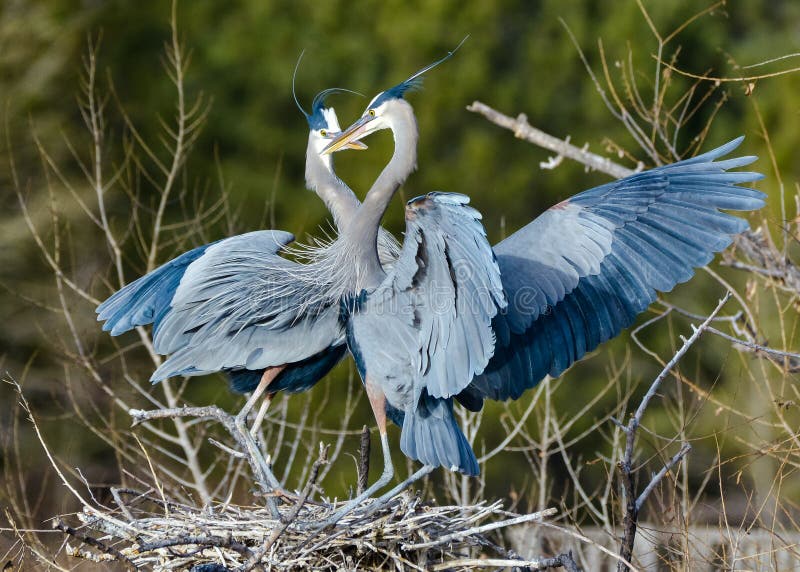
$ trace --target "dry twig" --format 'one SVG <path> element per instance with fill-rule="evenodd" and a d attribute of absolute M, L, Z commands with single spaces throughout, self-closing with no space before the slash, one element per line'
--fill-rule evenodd
<path fill-rule="evenodd" d="M 230 569 L 250 570 L 259 565 L 275 570 L 309 569 L 318 567 L 375 569 L 387 562 L 400 562 L 412 569 L 472 570 L 489 566 L 528 566 L 537 569 L 562 566 L 569 570 L 577 569 L 570 555 L 564 554 L 548 559 L 522 559 L 499 548 L 497 559 L 464 558 L 465 553 L 486 553 L 487 547 L 497 546 L 486 535 L 523 522 L 538 522 L 557 513 L 555 509 L 510 518 L 499 502 L 469 506 L 438 506 L 421 503 L 419 499 L 406 493 L 398 494 L 381 510 L 368 516 L 369 502 L 346 518 L 341 527 L 317 531 L 319 539 L 314 545 L 298 549 L 307 537 L 310 524 L 315 527 L 329 516 L 331 508 L 304 503 L 317 473 L 312 468 L 312 476 L 298 502 L 276 520 L 267 509 L 215 504 L 204 509 L 164 500 L 147 492 L 120 489 L 116 498 L 133 497 L 124 507 L 132 517 L 124 532 L 86 509 L 77 515 L 85 529 L 103 535 L 102 547 L 87 541 L 110 559 L 126 561 L 132 566 L 160 570 L 186 569 L 201 564 L 217 564 Z M 327 462 L 323 447 L 316 468 Z M 81 532 L 81 541 L 92 537 Z M 499 517 L 500 521 L 486 522 Z"/>
<path fill-rule="evenodd" d="M 732 295 L 727 292 L 715 309 L 699 327 L 692 327 L 693 333 L 673 356 L 653 382 L 627 426 L 617 422 L 617 426 L 622 430 L 626 437 L 625 453 L 618 466 L 622 482 L 625 502 L 623 533 L 620 550 L 620 557 L 627 562 L 631 561 L 639 514 L 646 499 L 664 477 L 692 449 L 688 443 L 683 443 L 680 449 L 650 481 L 640 495 L 636 496 L 634 478 L 633 461 L 637 432 L 649 403 L 656 394 L 662 382 L 690 348 L 709 327 L 711 323 Z M 617 568 L 619 572 L 623 572 L 627 566 L 624 562 L 620 561 Z"/>

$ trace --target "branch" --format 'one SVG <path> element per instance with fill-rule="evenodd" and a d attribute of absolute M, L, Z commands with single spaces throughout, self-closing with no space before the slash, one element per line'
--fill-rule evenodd
<path fill-rule="evenodd" d="M 693 449 L 689 443 L 684 443 L 681 448 L 660 471 L 653 476 L 650 482 L 636 500 L 635 504 L 637 513 L 640 510 L 649 495 L 668 472 L 684 457 Z"/>
<path fill-rule="evenodd" d="M 672 467 L 676 465 L 692 448 L 688 443 L 684 443 L 678 453 L 656 474 L 652 478 L 641 494 L 635 498 L 634 473 L 632 466 L 636 434 L 644 414 L 651 400 L 655 396 L 663 381 L 689 349 L 709 327 L 732 295 L 729 290 L 714 310 L 699 327 L 692 326 L 693 334 L 687 339 L 654 380 L 627 426 L 616 423 L 626 435 L 626 446 L 622 460 L 618 463 L 625 499 L 625 509 L 623 527 L 623 535 L 620 548 L 620 557 L 627 562 L 631 561 L 639 513 L 645 500 Z M 620 561 L 617 568 L 619 572 L 623 572 L 627 565 Z"/>
<path fill-rule="evenodd" d="M 515 119 L 495 110 L 479 101 L 475 101 L 465 109 L 469 111 L 481 114 L 493 123 L 504 128 L 511 130 L 516 137 L 557 153 L 561 157 L 566 157 L 585 165 L 591 169 L 602 172 L 617 178 L 622 178 L 637 172 L 616 163 L 605 157 L 575 146 L 564 140 L 559 139 L 540 130 L 530 125 L 525 115 L 521 114 Z M 550 160 L 550 164 L 557 163 L 558 158 Z"/>
<path fill-rule="evenodd" d="M 650 401 L 655 395 L 663 381 L 680 360 L 705 331 L 709 329 L 711 323 L 727 302 L 732 297 L 729 291 L 718 304 L 714 310 L 699 327 L 692 326 L 694 332 L 689 338 L 684 340 L 683 346 L 678 350 L 656 378 L 642 400 L 634 416 L 629 423 L 625 431 L 627 435 L 627 440 L 624 461 L 629 463 L 632 458 L 635 434 L 647 407 Z"/>
<path fill-rule="evenodd" d="M 558 512 L 556 508 L 550 508 L 537 512 L 473 528 L 440 537 L 433 541 L 414 544 L 402 544 L 403 550 L 412 550 L 424 548 L 428 548 L 454 541 L 459 541 L 469 536 L 486 532 L 497 529 L 515 525 L 526 522 L 543 520 L 546 517 L 554 515 Z"/>
<path fill-rule="evenodd" d="M 183 407 L 161 409 L 149 411 L 132 409 L 128 412 L 132 418 L 134 427 L 142 422 L 157 419 L 191 417 L 214 420 L 223 425 L 228 432 L 242 449 L 257 482 L 266 494 L 268 506 L 276 518 L 280 517 L 273 493 L 278 492 L 280 487 L 251 433 L 242 424 L 238 422 L 238 418 L 226 412 L 217 406 L 191 407 Z"/>
<path fill-rule="evenodd" d="M 444 562 L 436 565 L 431 568 L 432 571 L 438 571 L 468 568 L 505 568 L 535 570 L 543 570 L 562 567 L 571 572 L 578 572 L 579 570 L 570 552 L 551 558 L 536 560 L 494 559 L 473 559 L 469 558 Z"/>
<path fill-rule="evenodd" d="M 147 543 L 140 543 L 139 552 L 148 552 L 157 550 L 163 548 L 191 545 L 206 547 L 228 548 L 235 551 L 244 556 L 250 556 L 253 552 L 246 545 L 233 539 L 232 536 L 225 537 L 210 535 L 206 536 L 196 535 L 183 535 L 176 538 L 169 538 Z"/>
<path fill-rule="evenodd" d="M 360 452 L 357 470 L 358 474 L 358 483 L 357 494 L 361 494 L 367 488 L 370 464 L 370 453 L 371 445 L 370 432 L 368 427 L 365 424 L 362 429 L 360 444 Z"/>
<path fill-rule="evenodd" d="M 732 336 L 716 329 L 708 326 L 707 331 L 723 338 L 735 344 L 740 345 L 750 350 L 756 354 L 762 353 L 784 358 L 788 358 L 795 361 L 791 371 L 796 371 L 796 363 L 800 358 L 800 354 L 786 351 L 779 350 Z"/>
<path fill-rule="evenodd" d="M 53 527 L 67 535 L 73 537 L 82 543 L 97 549 L 121 562 L 126 569 L 136 571 L 138 569 L 129 558 L 120 551 L 113 547 L 109 546 L 93 537 L 82 533 L 75 529 L 65 524 L 61 520 L 57 519 L 53 523 Z"/>
<path fill-rule="evenodd" d="M 319 454 L 318 458 L 314 463 L 311 469 L 309 478 L 302 492 L 301 497 L 283 523 L 283 524 L 274 531 L 264 545 L 243 567 L 244 572 L 251 570 L 272 547 L 279 538 L 296 519 L 307 500 L 313 487 L 316 483 L 319 475 L 319 471 L 321 466 L 328 463 L 328 446 L 324 445 L 320 442 Z"/>

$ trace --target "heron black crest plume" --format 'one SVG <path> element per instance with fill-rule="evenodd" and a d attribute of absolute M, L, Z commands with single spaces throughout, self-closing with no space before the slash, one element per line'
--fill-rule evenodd
<path fill-rule="evenodd" d="M 360 96 L 361 97 L 365 97 L 365 95 L 357 91 L 344 88 L 335 87 L 326 89 L 318 93 L 314 98 L 312 102 L 312 115 L 320 111 L 324 106 L 328 96 L 334 93 L 348 93 Z"/>
<path fill-rule="evenodd" d="M 300 64 L 304 55 L 305 50 L 302 50 L 299 56 L 295 66 L 292 78 L 292 92 L 294 100 L 298 108 L 308 120 L 310 116 L 304 109 L 297 98 L 295 84 L 296 76 L 299 69 Z"/>
<path fill-rule="evenodd" d="M 312 129 L 325 129 L 327 122 L 322 113 L 325 105 L 325 101 L 328 96 L 334 93 L 349 93 L 365 97 L 364 95 L 356 91 L 344 88 L 337 87 L 325 89 L 317 94 L 312 101 L 311 110 L 310 114 L 302 107 L 296 94 L 296 78 L 305 50 L 302 50 L 299 56 L 292 77 L 292 94 L 297 107 L 306 118 L 309 124 Z"/>

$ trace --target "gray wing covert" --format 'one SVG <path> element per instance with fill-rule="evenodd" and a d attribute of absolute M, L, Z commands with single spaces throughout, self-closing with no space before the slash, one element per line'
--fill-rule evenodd
<path fill-rule="evenodd" d="M 374 354 L 388 358 L 396 354 L 413 381 L 415 398 L 419 398 L 424 388 L 431 397 L 446 398 L 458 394 L 486 365 L 494 350 L 494 337 L 491 327 L 492 319 L 505 304 L 499 270 L 477 211 L 468 206 L 469 198 L 460 194 L 431 193 L 408 202 L 406 209 L 406 236 L 400 256 L 384 283 L 369 296 L 368 311 L 376 319 L 376 325 L 363 327 L 385 332 L 381 338 L 370 342 L 379 345 Z M 386 375 L 398 375 L 398 364 L 384 358 L 381 363 L 372 364 L 374 368 L 391 370 Z"/>
<path fill-rule="evenodd" d="M 483 375 L 477 377 L 472 388 L 493 399 L 516 398 L 546 375 L 557 376 L 582 356 L 632 324 L 636 316 L 651 304 L 658 291 L 667 291 L 692 277 L 695 268 L 706 264 L 732 241 L 732 237 L 748 227 L 747 221 L 719 209 L 750 211 L 764 206 L 764 193 L 737 185 L 763 178 L 756 172 L 726 172 L 753 162 L 754 156 L 715 161 L 740 145 L 741 137 L 717 149 L 691 159 L 653 169 L 583 192 L 557 205 L 494 247 L 509 302 L 507 310 L 495 318 L 494 329 L 498 339 L 495 354 Z"/>
<path fill-rule="evenodd" d="M 453 400 L 487 364 L 494 350 L 492 320 L 505 303 L 498 266 L 480 221 L 480 214 L 467 205 L 468 197 L 456 194 L 432 193 L 408 202 L 406 210 L 406 236 L 400 256 L 381 286 L 353 301 L 348 326 L 348 344 L 364 377 L 381 386 L 389 404 L 404 413 L 400 445 L 405 454 L 428 465 L 442 466 L 474 476 L 479 470 L 477 461 L 453 414 Z"/>
<path fill-rule="evenodd" d="M 300 361 L 343 341 L 343 332 L 338 317 L 338 307 L 325 306 L 307 307 L 303 304 L 305 284 L 295 279 L 298 264 L 279 256 L 278 252 L 294 238 L 290 233 L 278 231 L 257 231 L 220 241 L 208 247 L 202 255 L 188 266 L 173 297 L 170 310 L 160 322 L 153 341 L 156 351 L 170 356 L 156 371 L 150 379 L 155 382 L 176 375 L 198 375 L 228 368 L 245 368 L 251 370 Z"/>

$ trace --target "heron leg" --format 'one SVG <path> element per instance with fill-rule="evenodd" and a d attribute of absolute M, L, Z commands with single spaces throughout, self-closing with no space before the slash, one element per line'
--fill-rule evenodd
<path fill-rule="evenodd" d="M 243 422 L 258 400 L 268 387 L 286 366 L 282 364 L 281 366 L 269 367 L 265 369 L 260 381 L 248 400 L 242 408 L 237 416 L 237 421 L 241 420 Z"/>
<path fill-rule="evenodd" d="M 438 467 L 431 465 L 425 465 L 402 482 L 383 495 L 378 498 L 372 503 L 367 511 L 366 510 L 365 516 L 369 516 L 387 504 L 393 498 L 402 491 L 415 482 L 426 476 Z"/>
<path fill-rule="evenodd" d="M 257 401 L 266 390 L 269 385 L 286 366 L 268 367 L 264 372 L 258 385 L 251 396 L 235 418 L 235 425 L 249 456 L 256 461 L 257 479 L 273 491 L 281 491 L 282 487 L 272 471 L 255 440 L 253 433 L 247 429 L 246 424 L 247 417 Z M 271 510 L 275 499 L 270 499 Z"/>
<path fill-rule="evenodd" d="M 323 523 L 322 528 L 335 525 L 340 520 L 355 509 L 366 499 L 370 497 L 390 482 L 394 475 L 394 470 L 388 440 L 386 425 L 386 415 L 385 411 L 386 401 L 383 391 L 367 378 L 365 385 L 371 406 L 379 428 L 384 464 L 383 472 L 376 482 L 371 485 L 362 493 L 350 501 L 343 507 L 335 512 L 332 516 Z"/>
<path fill-rule="evenodd" d="M 264 398 L 264 399 L 253 423 L 250 429 L 250 434 L 255 437 L 258 432 L 259 431 L 266 413 L 269 408 L 274 394 L 268 394 Z"/>

